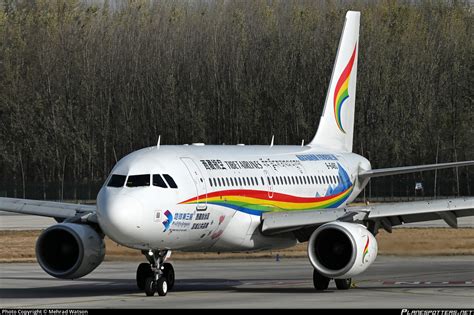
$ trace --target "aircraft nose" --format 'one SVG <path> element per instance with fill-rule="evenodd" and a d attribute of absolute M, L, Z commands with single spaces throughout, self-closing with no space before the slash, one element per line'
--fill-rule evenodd
<path fill-rule="evenodd" d="M 102 192 L 97 204 L 98 210 L 98 217 L 99 223 L 105 234 L 115 241 L 122 244 L 127 244 L 140 240 L 141 219 L 143 210 L 143 206 L 139 200 L 130 196 L 121 194 L 111 195 Z"/>

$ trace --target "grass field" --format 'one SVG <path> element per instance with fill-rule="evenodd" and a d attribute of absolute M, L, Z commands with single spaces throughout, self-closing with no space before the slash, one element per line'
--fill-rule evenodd
<path fill-rule="evenodd" d="M 394 229 L 392 234 L 381 231 L 377 236 L 379 248 L 379 254 L 384 255 L 422 256 L 431 255 L 474 255 L 474 229 L 470 228 L 453 229 L 449 228 L 405 228 L 403 229 Z M 35 261 L 35 242 L 41 231 L 0 231 L 0 262 L 30 262 Z M 282 257 L 307 257 L 306 247 L 308 243 L 303 243 L 289 249 L 277 251 L 265 251 L 250 253 L 187 253 L 175 251 L 172 256 L 173 260 L 186 259 L 208 259 L 239 258 L 274 257 L 278 254 Z M 106 260 L 123 260 L 140 261 L 144 259 L 140 252 L 121 246 L 106 238 Z"/>

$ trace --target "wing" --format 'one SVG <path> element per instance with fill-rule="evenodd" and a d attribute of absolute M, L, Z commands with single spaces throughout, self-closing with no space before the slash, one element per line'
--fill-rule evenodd
<path fill-rule="evenodd" d="M 457 217 L 474 216 L 474 197 L 460 198 L 441 200 L 421 201 L 398 203 L 377 204 L 358 207 L 351 207 L 323 210 L 265 213 L 262 216 L 262 232 L 269 235 L 285 232 L 309 229 L 313 229 L 324 223 L 337 220 L 348 222 L 362 223 L 368 227 L 375 235 L 380 227 L 390 232 L 393 226 L 409 223 L 443 219 L 450 227 L 457 227 Z"/>
<path fill-rule="evenodd" d="M 376 169 L 361 171 L 358 175 L 361 182 L 365 179 L 376 177 L 386 176 L 393 175 L 409 173 L 440 169 L 456 167 L 469 166 L 474 165 L 474 161 L 464 161 L 462 162 L 457 162 L 443 163 L 423 165 L 411 166 L 396 167 L 390 168 Z"/>
<path fill-rule="evenodd" d="M 55 202 L 23 199 L 7 198 L 0 198 L 0 211 L 4 211 L 24 214 L 42 216 L 55 218 L 59 222 L 63 221 L 74 222 L 79 221 L 86 222 L 97 223 L 96 210 L 96 205 L 89 205 Z"/>

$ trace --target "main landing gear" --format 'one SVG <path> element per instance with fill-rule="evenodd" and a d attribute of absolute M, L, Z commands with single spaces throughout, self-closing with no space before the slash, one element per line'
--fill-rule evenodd
<path fill-rule="evenodd" d="M 173 266 L 169 263 L 164 263 L 165 259 L 169 257 L 172 252 L 167 250 L 159 251 L 143 251 L 142 252 L 150 263 L 141 263 L 138 267 L 136 277 L 137 285 L 140 290 L 144 290 L 147 296 L 152 296 L 157 292 L 159 296 L 165 296 L 169 290 L 172 290 L 175 280 L 175 274 Z"/>
<path fill-rule="evenodd" d="M 319 291 L 326 290 L 328 287 L 329 283 L 331 279 L 321 274 L 315 269 L 313 271 L 313 282 L 315 289 Z M 338 290 L 348 290 L 351 286 L 352 281 L 351 277 L 346 279 L 335 279 L 336 286 Z"/>

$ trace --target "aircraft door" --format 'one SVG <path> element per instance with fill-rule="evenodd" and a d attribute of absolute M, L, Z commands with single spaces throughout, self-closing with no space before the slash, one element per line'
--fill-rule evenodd
<path fill-rule="evenodd" d="M 181 159 L 185 165 L 188 170 L 195 185 L 196 189 L 196 197 L 201 196 L 196 204 L 196 210 L 201 211 L 205 211 L 207 208 L 207 189 L 206 182 L 200 170 L 196 164 L 191 158 L 183 157 Z"/>
<path fill-rule="evenodd" d="M 266 170 L 264 170 L 264 175 L 265 173 L 267 187 L 268 195 L 269 198 L 273 198 L 273 184 L 272 179 L 270 173 Z"/>

